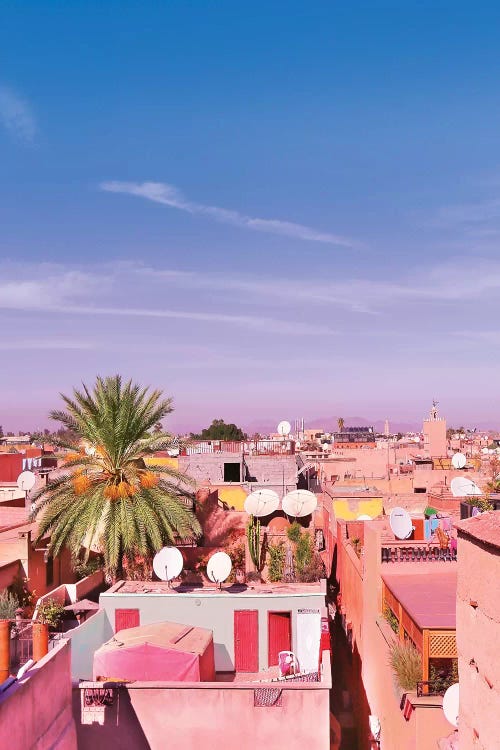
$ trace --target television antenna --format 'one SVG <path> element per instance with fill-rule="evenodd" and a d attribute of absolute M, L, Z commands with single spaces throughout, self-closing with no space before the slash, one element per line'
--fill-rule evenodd
<path fill-rule="evenodd" d="M 160 580 L 167 581 L 170 588 L 170 581 L 179 576 L 183 568 L 183 558 L 181 553 L 178 548 L 166 546 L 159 551 L 155 556 L 153 560 L 153 570 Z"/>
<path fill-rule="evenodd" d="M 462 469 L 465 467 L 466 463 L 466 457 L 463 453 L 458 452 L 453 455 L 453 456 L 451 461 L 452 465 L 455 469 Z"/>
<path fill-rule="evenodd" d="M 308 490 L 298 489 L 290 492 L 283 497 L 282 504 L 283 511 L 289 516 L 296 517 L 303 517 L 311 514 L 317 508 L 317 499 L 314 493 Z"/>
<path fill-rule="evenodd" d="M 396 538 L 403 540 L 409 538 L 414 530 L 410 516 L 406 510 L 400 507 L 394 507 L 390 514 L 390 526 Z"/>
<path fill-rule="evenodd" d="M 253 492 L 248 495 L 244 503 L 244 508 L 247 514 L 259 517 L 268 516 L 277 510 L 279 506 L 279 496 L 275 491 L 268 489 L 261 489 Z"/>
<path fill-rule="evenodd" d="M 454 726 L 458 727 L 459 709 L 459 683 L 455 683 L 447 689 L 443 697 L 443 711 L 447 720 Z"/>
<path fill-rule="evenodd" d="M 285 437 L 289 435 L 291 430 L 291 425 L 288 421 L 284 420 L 285 421 L 282 421 L 278 424 L 277 429 L 278 433 L 283 437 Z"/>
<path fill-rule="evenodd" d="M 207 576 L 212 582 L 216 583 L 219 589 L 220 589 L 223 582 L 227 579 L 231 572 L 232 568 L 232 561 L 228 554 L 224 552 L 215 552 L 210 558 L 207 565 Z"/>
<path fill-rule="evenodd" d="M 478 486 L 473 481 L 468 478 L 462 476 L 460 477 L 456 477 L 451 480 L 450 487 L 452 493 L 454 497 L 479 496 L 483 494 Z"/>

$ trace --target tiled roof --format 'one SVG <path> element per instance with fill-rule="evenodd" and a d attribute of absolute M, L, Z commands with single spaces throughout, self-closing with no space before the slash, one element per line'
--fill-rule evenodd
<path fill-rule="evenodd" d="M 500 548 L 500 511 L 488 511 L 468 519 L 457 522 L 455 525 L 460 533 L 478 540 L 484 543 Z"/>

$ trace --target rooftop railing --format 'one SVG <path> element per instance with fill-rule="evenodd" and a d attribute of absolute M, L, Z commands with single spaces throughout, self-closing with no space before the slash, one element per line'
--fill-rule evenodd
<path fill-rule="evenodd" d="M 456 561 L 457 557 L 456 551 L 450 548 L 444 549 L 440 548 L 439 544 L 417 543 L 407 544 L 409 545 L 399 544 L 383 543 L 381 546 L 381 559 L 382 563 L 409 562 Z"/>
<path fill-rule="evenodd" d="M 180 455 L 184 456 L 204 454 L 215 454 L 230 453 L 253 456 L 256 455 L 295 455 L 295 441 L 291 440 L 264 440 L 244 441 L 202 440 L 191 443 L 181 448 Z"/>

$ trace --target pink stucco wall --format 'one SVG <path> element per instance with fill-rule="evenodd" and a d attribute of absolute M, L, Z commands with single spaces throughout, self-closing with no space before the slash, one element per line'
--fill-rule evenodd
<path fill-rule="evenodd" d="M 285 747 L 289 750 L 330 750 L 329 703 L 329 659 L 325 651 L 323 661 L 326 677 L 321 683 L 267 683 L 268 687 L 282 689 L 282 706 L 254 707 L 254 690 L 265 686 L 260 683 L 194 683 L 158 684 L 138 683 L 120 691 L 120 695 L 106 711 L 103 725 L 96 723 L 80 724 L 81 709 L 80 688 L 74 691 L 74 708 L 77 725 L 79 750 L 93 750 L 97 747 L 119 747 L 123 750 L 162 750 L 166 747 L 177 748 L 203 748 L 207 750 L 222 748 L 236 748 L 240 750 L 253 750 L 257 747 L 270 748 Z"/>
<path fill-rule="evenodd" d="M 458 543 L 457 637 L 457 646 L 459 659 L 460 711 L 459 729 L 460 737 L 460 750 L 489 750 L 500 746 L 500 651 L 498 642 L 500 630 L 500 598 L 497 594 L 500 577 L 500 549 L 486 546 L 475 540 L 464 537 L 459 534 Z"/>
<path fill-rule="evenodd" d="M 380 544 L 380 525 L 375 522 L 366 522 L 364 533 L 364 547 L 361 559 L 355 554 L 347 540 L 339 541 L 338 557 L 340 564 L 339 573 L 342 596 L 342 609 L 352 625 L 353 641 L 353 665 L 359 669 L 359 679 L 354 681 L 353 705 L 359 729 L 359 750 L 373 750 L 369 738 L 368 718 L 370 714 L 378 716 L 382 727 L 380 750 L 421 750 L 436 747 L 439 739 L 449 735 L 453 728 L 446 720 L 442 711 L 442 699 L 438 697 L 417 699 L 415 694 L 408 695 L 413 707 L 410 717 L 406 720 L 400 707 L 403 692 L 395 682 L 389 662 L 389 645 L 393 636 L 391 629 L 381 615 L 382 590 Z"/>
<path fill-rule="evenodd" d="M 75 726 L 71 709 L 70 643 L 64 642 L 53 650 L 24 675 L 23 679 L 11 687 L 0 696 L 0 748 L 22 750 L 76 750 L 77 746 Z"/>

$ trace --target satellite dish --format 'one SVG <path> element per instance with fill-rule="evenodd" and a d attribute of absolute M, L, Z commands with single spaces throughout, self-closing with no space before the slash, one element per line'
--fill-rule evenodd
<path fill-rule="evenodd" d="M 466 457 L 464 454 L 460 453 L 455 453 L 457 454 L 454 454 L 451 461 L 452 465 L 455 469 L 461 469 L 465 467 L 466 463 Z"/>
<path fill-rule="evenodd" d="M 24 471 L 18 476 L 17 480 L 17 484 L 19 488 L 23 491 L 27 492 L 31 490 L 34 486 L 36 482 L 36 477 L 34 473 L 30 471 Z"/>
<path fill-rule="evenodd" d="M 286 436 L 290 434 L 291 428 L 291 424 L 287 421 L 281 421 L 278 425 L 277 429 L 278 433 L 282 436 Z"/>
<path fill-rule="evenodd" d="M 325 443 L 322 444 L 322 448 L 325 452 L 329 450 L 330 446 L 329 444 L 325 442 Z"/>
<path fill-rule="evenodd" d="M 451 480 L 450 487 L 452 493 L 454 497 L 479 496 L 483 494 L 478 486 L 471 480 L 465 477 L 456 477 Z"/>
<path fill-rule="evenodd" d="M 182 555 L 178 548 L 168 546 L 161 549 L 155 556 L 153 560 L 153 568 L 156 575 L 163 581 L 170 581 L 180 575 L 183 567 L 183 560 Z"/>
<path fill-rule="evenodd" d="M 85 447 L 85 453 L 89 456 L 91 457 L 95 455 L 96 451 L 96 450 L 95 446 L 91 445 Z"/>
<path fill-rule="evenodd" d="M 455 683 L 447 689 L 443 697 L 443 711 L 447 720 L 454 726 L 458 727 L 459 709 L 459 683 Z"/>
<path fill-rule="evenodd" d="M 490 450 L 486 447 L 485 447 L 481 449 L 481 452 L 484 454 L 489 454 L 490 452 Z"/>
<path fill-rule="evenodd" d="M 228 554 L 224 552 L 217 552 L 210 557 L 207 566 L 207 574 L 209 579 L 216 584 L 220 584 L 226 580 L 230 574 L 232 569 L 232 561 Z"/>
<path fill-rule="evenodd" d="M 288 515 L 294 517 L 303 517 L 311 514 L 317 508 L 317 499 L 313 492 L 300 489 L 289 492 L 282 500 L 282 507 L 284 512 Z"/>
<path fill-rule="evenodd" d="M 413 529 L 411 518 L 406 510 L 400 507 L 394 507 L 390 514 L 390 526 L 395 536 L 399 539 L 407 539 L 411 536 Z"/>
<path fill-rule="evenodd" d="M 252 515 L 256 517 L 260 517 L 269 515 L 277 510 L 279 506 L 279 497 L 277 493 L 269 489 L 260 489 L 262 490 L 257 490 L 248 495 L 244 503 L 244 508 L 247 514 Z"/>
<path fill-rule="evenodd" d="M 373 520 L 371 516 L 367 514 L 362 514 L 358 516 L 356 520 L 361 521 L 366 521 Z"/>

